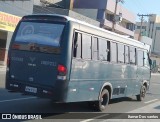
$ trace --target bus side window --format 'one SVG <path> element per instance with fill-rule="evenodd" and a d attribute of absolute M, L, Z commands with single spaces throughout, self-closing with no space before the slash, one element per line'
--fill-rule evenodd
<path fill-rule="evenodd" d="M 73 56 L 77 58 L 81 58 L 81 34 L 76 32 L 75 34 L 74 43 Z"/>
<path fill-rule="evenodd" d="M 110 41 L 107 41 L 107 47 L 108 51 L 107 56 L 107 61 L 110 61 Z"/>
<path fill-rule="evenodd" d="M 92 39 L 92 59 L 94 60 L 98 60 L 98 38 L 94 37 Z"/>
<path fill-rule="evenodd" d="M 117 62 L 117 44 L 115 43 L 111 43 L 111 61 L 113 62 Z"/>
<path fill-rule="evenodd" d="M 83 33 L 82 36 L 82 58 L 85 59 L 91 59 L 91 36 Z"/>
<path fill-rule="evenodd" d="M 124 45 L 120 44 L 118 44 L 118 63 L 124 63 Z"/>
<path fill-rule="evenodd" d="M 135 66 L 136 61 L 136 59 L 135 61 L 136 57 L 135 48 L 133 47 L 128 48 L 130 49 L 130 64 L 134 64 Z"/>
<path fill-rule="evenodd" d="M 143 58 L 144 60 L 143 55 L 143 51 L 139 50 L 137 52 L 137 65 L 139 66 L 143 66 Z"/>
<path fill-rule="evenodd" d="M 108 54 L 109 50 L 107 48 L 107 41 L 103 39 L 100 38 L 99 41 L 99 60 L 104 61 L 108 61 L 108 60 L 107 57 L 108 59 Z"/>
<path fill-rule="evenodd" d="M 125 46 L 125 63 L 128 64 L 129 64 L 129 47 L 127 46 Z"/>
<path fill-rule="evenodd" d="M 150 67 L 149 62 L 149 58 L 147 52 L 144 52 L 144 66 Z"/>

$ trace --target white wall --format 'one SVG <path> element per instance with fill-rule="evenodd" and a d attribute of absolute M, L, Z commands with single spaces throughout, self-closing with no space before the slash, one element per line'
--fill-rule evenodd
<path fill-rule="evenodd" d="M 91 18 L 96 20 L 97 18 L 97 11 L 99 10 L 95 9 L 74 9 L 72 10 L 78 13 Z"/>
<path fill-rule="evenodd" d="M 152 39 L 148 37 L 144 36 L 141 37 L 141 42 L 142 42 L 151 46 L 152 46 Z"/>
<path fill-rule="evenodd" d="M 41 6 L 43 4 L 39 1 L 41 0 L 34 0 L 34 3 L 32 4 L 36 5 L 40 5 Z"/>
<path fill-rule="evenodd" d="M 160 30 L 156 30 L 155 42 L 154 40 L 153 43 L 154 43 L 153 47 L 154 51 L 153 49 L 154 52 L 159 52 L 160 55 Z"/>
<path fill-rule="evenodd" d="M 117 10 L 117 15 L 119 15 L 119 13 L 122 13 L 122 17 L 127 20 L 133 23 L 135 23 L 136 17 L 136 15 L 132 12 L 130 12 L 130 11 L 119 4 L 118 3 Z M 107 3 L 107 10 L 112 11 L 110 12 L 114 13 L 115 7 L 115 1 L 113 0 L 108 0 Z"/>

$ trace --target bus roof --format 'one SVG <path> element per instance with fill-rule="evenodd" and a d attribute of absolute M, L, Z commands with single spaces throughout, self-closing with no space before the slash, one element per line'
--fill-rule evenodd
<path fill-rule="evenodd" d="M 45 16 L 56 17 L 60 17 L 64 18 L 68 21 L 72 21 L 81 25 L 87 26 L 91 28 L 95 29 L 102 32 L 105 32 L 105 35 L 102 35 L 111 40 L 113 40 L 123 43 L 130 45 L 132 45 L 146 50 L 149 51 L 149 49 L 148 45 L 145 45 L 147 44 L 141 42 L 137 40 L 126 37 L 123 35 L 118 34 L 104 29 L 102 28 L 100 28 L 96 26 L 90 24 L 84 21 L 82 21 L 72 18 L 68 16 L 56 14 L 35 14 L 31 15 L 23 16 L 26 17 L 41 16 Z"/>

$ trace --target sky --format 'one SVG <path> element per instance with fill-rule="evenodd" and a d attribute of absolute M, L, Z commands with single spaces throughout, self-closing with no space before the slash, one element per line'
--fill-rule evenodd
<path fill-rule="evenodd" d="M 124 3 L 121 5 L 123 6 L 129 10 L 130 11 L 137 15 L 139 13 L 140 14 L 155 14 L 160 15 L 160 0 L 124 0 Z M 139 17 L 137 16 L 136 17 L 136 21 L 140 21 Z M 144 19 L 147 20 L 147 18 Z"/>

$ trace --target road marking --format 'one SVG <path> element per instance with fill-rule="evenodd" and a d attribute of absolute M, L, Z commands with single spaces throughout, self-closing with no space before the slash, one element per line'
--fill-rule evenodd
<path fill-rule="evenodd" d="M 92 121 L 99 118 L 109 115 L 110 114 L 105 114 L 103 115 L 94 117 L 90 119 L 87 119 L 79 122 L 87 122 Z"/>
<path fill-rule="evenodd" d="M 144 102 L 145 104 L 153 102 L 158 100 L 159 99 L 154 99 L 146 102 Z"/>
<path fill-rule="evenodd" d="M 152 85 L 160 85 L 160 83 L 152 83 Z"/>
<path fill-rule="evenodd" d="M 4 100 L 0 101 L 0 103 L 7 102 L 16 101 L 20 100 L 33 99 L 37 97 L 29 97 L 27 98 L 22 98 L 16 99 Z"/>
<path fill-rule="evenodd" d="M 160 73 L 153 73 L 150 75 L 156 75 L 156 76 L 160 75 Z"/>

